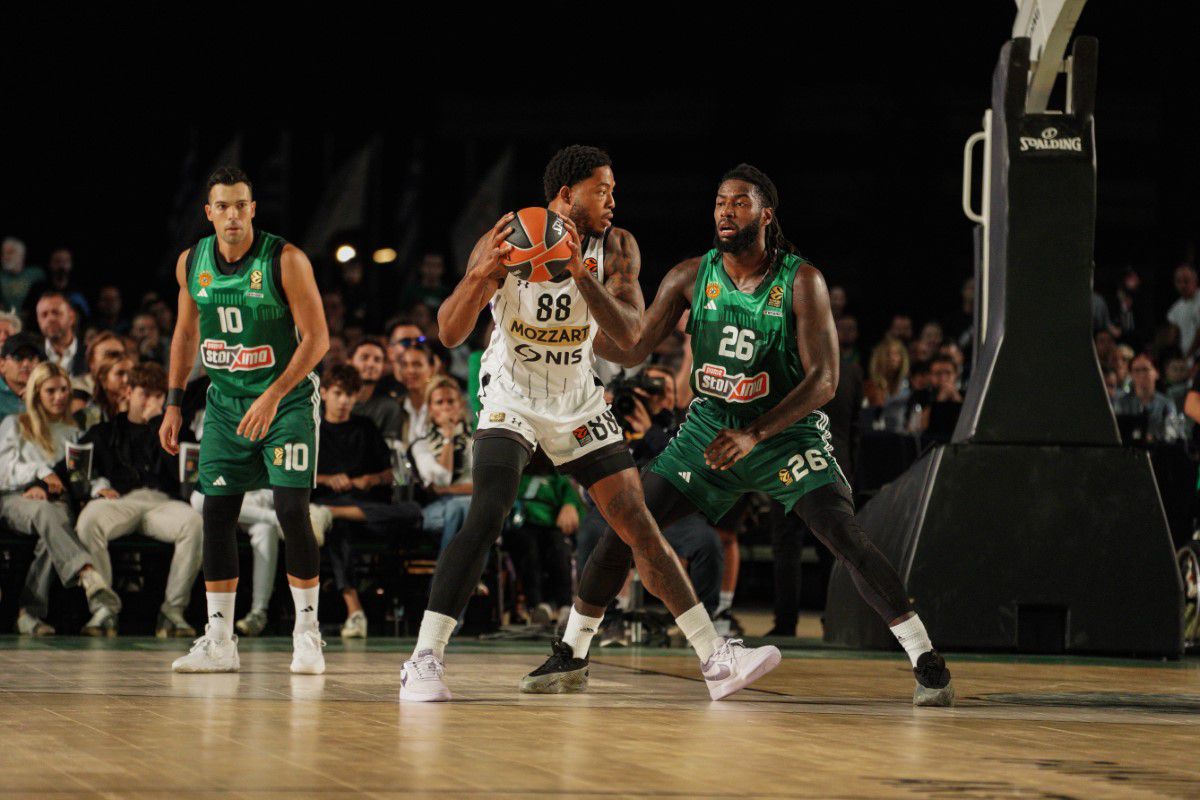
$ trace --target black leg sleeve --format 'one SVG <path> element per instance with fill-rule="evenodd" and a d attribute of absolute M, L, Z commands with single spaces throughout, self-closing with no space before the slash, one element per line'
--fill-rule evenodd
<path fill-rule="evenodd" d="M 238 519 L 244 496 L 245 495 L 205 495 L 202 515 L 203 525 L 203 580 L 211 582 L 238 579 L 239 567 L 236 535 Z"/>
<path fill-rule="evenodd" d="M 491 436 L 475 440 L 472 473 L 474 485 L 480 488 L 473 495 L 463 528 L 454 536 L 439 557 L 433 580 L 428 609 L 457 619 L 464 609 L 482 574 L 488 553 L 499 536 L 505 519 L 515 503 L 521 474 L 529 462 L 530 452 L 525 444 L 506 437 Z"/>
<path fill-rule="evenodd" d="M 320 554 L 312 528 L 309 505 L 311 490 L 307 488 L 277 487 L 273 488 L 275 510 L 284 535 L 285 545 L 285 566 L 288 575 L 303 580 L 308 580 L 319 576 Z"/>
<path fill-rule="evenodd" d="M 813 491 L 801 498 L 794 510 L 814 534 L 848 570 L 859 593 L 887 623 L 910 612 L 912 608 L 899 575 L 883 555 L 869 540 L 855 518 L 853 505 L 848 489 L 841 482 L 827 485 Z"/>
<path fill-rule="evenodd" d="M 605 525 L 605 532 L 582 568 L 579 591 L 579 598 L 586 604 L 606 608 L 618 595 L 633 564 L 632 550 L 610 526 Z M 691 503 L 665 478 L 647 469 L 642 471 L 642 482 L 647 508 L 661 530 L 695 510 Z"/>
<path fill-rule="evenodd" d="M 773 500 L 770 512 L 771 540 L 773 556 L 775 600 L 774 607 L 774 630 L 795 632 L 798 622 L 801 585 L 801 558 L 803 543 L 804 525 L 796 516 L 786 514 L 782 505 Z"/>

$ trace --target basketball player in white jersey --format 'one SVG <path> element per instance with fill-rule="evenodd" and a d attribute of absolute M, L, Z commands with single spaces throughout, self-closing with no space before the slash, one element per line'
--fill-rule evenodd
<path fill-rule="evenodd" d="M 439 310 L 439 336 L 446 347 L 456 347 L 469 335 L 481 311 L 489 305 L 496 327 L 482 362 L 479 395 L 482 407 L 474 443 L 473 482 L 475 489 L 466 521 L 440 556 L 414 653 L 401 669 L 401 701 L 444 701 L 452 698 L 444 679 L 444 648 L 481 575 L 487 555 L 515 501 L 520 477 L 535 447 L 542 447 L 559 472 L 573 476 L 587 491 L 607 521 L 631 548 L 644 587 L 664 601 L 699 658 L 713 700 L 742 688 L 777 665 L 781 656 L 775 647 L 745 648 L 740 641 L 719 637 L 680 564 L 645 507 L 640 478 L 613 413 L 604 401 L 604 387 L 593 371 L 592 346 L 599 328 L 620 347 L 630 347 L 639 338 L 644 301 L 638 282 L 641 255 L 631 233 L 612 227 L 615 185 L 609 156 L 598 148 L 574 145 L 557 152 L 543 175 L 546 201 L 567 226 L 573 258 L 558 279 L 532 284 L 507 273 L 502 264 L 514 214 L 507 214 L 475 245 L 464 277 Z M 556 641 L 543 686 L 522 686 L 527 691 L 553 692 L 571 688 L 567 681 L 587 682 L 588 648 L 601 619 L 584 617 L 573 609 L 562 640 Z M 535 672 L 525 683 L 542 678 Z"/>

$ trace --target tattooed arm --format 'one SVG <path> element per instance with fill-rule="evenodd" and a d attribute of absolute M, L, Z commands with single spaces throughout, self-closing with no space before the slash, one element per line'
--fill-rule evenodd
<path fill-rule="evenodd" d="M 602 285 L 584 265 L 579 250 L 582 243 L 572 222 L 563 216 L 572 235 L 575 253 L 568 267 L 591 313 L 595 317 L 601 331 L 621 348 L 631 348 L 639 337 L 645 304 L 638 280 L 641 262 L 639 248 L 632 234 L 623 229 L 613 228 L 607 238 L 605 258 L 605 279 Z"/>

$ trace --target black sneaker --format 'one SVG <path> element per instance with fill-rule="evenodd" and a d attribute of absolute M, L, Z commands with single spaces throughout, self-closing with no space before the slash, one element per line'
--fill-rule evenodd
<path fill-rule="evenodd" d="M 571 647 L 558 639 L 552 642 L 552 654 L 543 665 L 526 676 L 521 681 L 519 690 L 523 693 L 577 693 L 586 691 L 589 677 L 589 662 L 587 658 L 575 658 Z"/>
<path fill-rule="evenodd" d="M 944 658 L 935 651 L 931 650 L 921 655 L 913 672 L 917 682 L 913 698 L 913 705 L 920 706 L 948 707 L 953 705 L 955 694 L 950 673 L 946 666 Z"/>

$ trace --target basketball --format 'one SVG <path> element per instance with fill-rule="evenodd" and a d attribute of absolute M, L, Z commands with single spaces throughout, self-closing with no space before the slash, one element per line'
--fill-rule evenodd
<path fill-rule="evenodd" d="M 536 283 L 554 279 L 564 271 L 571 257 L 567 229 L 557 214 L 543 207 L 530 207 L 519 210 L 511 225 L 514 231 L 505 240 L 513 246 L 503 260 L 503 264 L 511 274 L 523 280 Z"/>

